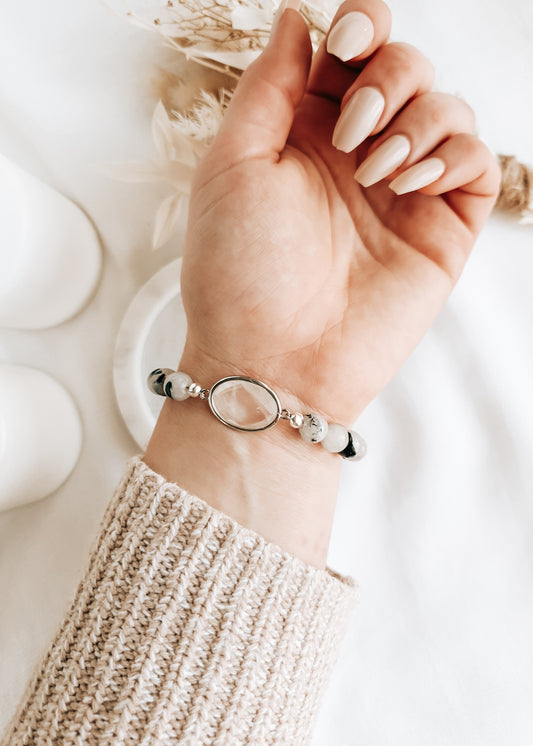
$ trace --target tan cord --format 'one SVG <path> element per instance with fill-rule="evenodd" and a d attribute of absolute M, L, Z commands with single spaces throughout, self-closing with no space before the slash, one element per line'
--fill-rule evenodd
<path fill-rule="evenodd" d="M 496 207 L 505 211 L 519 214 L 520 218 L 519 222 L 525 224 L 533 224 L 533 170 L 518 160 L 515 156 L 499 155 L 499 160 L 502 171 L 502 182 Z"/>

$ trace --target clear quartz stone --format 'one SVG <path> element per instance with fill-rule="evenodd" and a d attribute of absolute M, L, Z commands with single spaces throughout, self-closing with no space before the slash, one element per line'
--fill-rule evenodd
<path fill-rule="evenodd" d="M 238 378 L 234 378 L 215 385 L 211 392 L 209 402 L 212 410 L 217 417 L 230 426 L 251 431 L 265 429 L 277 421 L 279 413 L 279 406 L 276 398 L 268 389 L 256 382 Z"/>

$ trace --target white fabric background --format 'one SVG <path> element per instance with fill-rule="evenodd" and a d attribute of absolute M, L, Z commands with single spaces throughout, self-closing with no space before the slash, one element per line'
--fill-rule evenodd
<path fill-rule="evenodd" d="M 314 746 L 529 746 L 533 741 L 533 497 L 532 485 L 533 275 L 533 229 L 500 217 L 492 217 L 452 298 L 415 355 L 357 424 L 370 446 L 366 461 L 345 468 L 331 548 L 330 565 L 357 578 L 361 598 L 317 724 Z M 80 576 L 100 518 L 125 461 L 136 449 L 121 421 L 112 391 L 111 362 L 114 340 L 121 317 L 139 285 L 176 254 L 178 242 L 155 255 L 149 248 L 152 216 L 165 189 L 111 182 L 97 172 L 93 164 L 116 160 L 147 159 L 153 155 L 149 122 L 154 103 L 151 79 L 162 53 L 156 37 L 133 28 L 95 0 L 28 0 L 3 4 L 0 13 L 0 150 L 78 202 L 96 222 L 106 250 L 102 284 L 89 307 L 75 319 L 55 329 L 37 333 L 0 330 L 0 361 L 35 366 L 53 375 L 73 394 L 83 418 L 84 442 L 81 459 L 69 481 L 50 499 L 0 515 L 0 722 L 7 721 L 34 666 L 55 631 Z M 393 38 L 417 43 L 437 66 L 439 88 L 463 95 L 478 112 L 480 132 L 495 151 L 514 153 L 533 162 L 533 6 L 529 0 L 449 0 L 445 3 L 391 0 L 394 17 Z"/>

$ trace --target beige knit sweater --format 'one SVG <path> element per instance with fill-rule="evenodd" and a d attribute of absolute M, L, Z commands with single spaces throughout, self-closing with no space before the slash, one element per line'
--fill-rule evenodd
<path fill-rule="evenodd" d="M 156 744 L 298 746 L 309 742 L 319 700 L 328 679 L 354 598 L 353 581 L 307 565 L 150 470 L 139 458 L 130 463 L 107 511 L 88 568 L 62 626 L 31 683 L 3 741 L 2 746 L 74 744 L 145 746 Z"/>

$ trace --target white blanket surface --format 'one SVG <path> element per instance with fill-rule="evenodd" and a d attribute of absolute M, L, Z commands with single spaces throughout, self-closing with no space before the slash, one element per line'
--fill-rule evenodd
<path fill-rule="evenodd" d="M 316 727 L 314 746 L 530 746 L 533 742 L 533 393 L 533 228 L 494 215 L 484 231 L 460 283 L 433 328 L 405 367 L 356 424 L 370 446 L 365 461 L 345 467 L 329 561 L 330 566 L 356 577 L 361 597 Z M 42 332 L 0 331 L 0 361 L 37 366 L 57 378 L 74 396 L 83 419 L 84 443 L 80 461 L 66 485 L 45 501 L 0 514 L 0 725 L 8 720 L 32 670 L 61 619 L 82 572 L 99 520 L 127 458 L 138 451 L 122 423 L 114 398 L 111 371 L 113 345 L 121 317 L 139 286 L 178 253 L 179 239 L 158 253 L 150 251 L 151 220 L 166 188 L 113 182 L 98 171 L 98 164 L 152 158 L 150 119 L 155 102 L 152 80 L 158 64 L 170 57 L 153 35 L 137 30 L 96 0 L 28 0 L 3 4 L 0 26 L 0 150 L 79 203 L 96 222 L 105 248 L 104 275 L 96 296 L 84 312 L 63 326 Z M 437 65 L 437 87 L 464 96 L 478 113 L 479 132 L 495 151 L 515 154 L 533 163 L 533 6 L 529 0 L 449 0 L 445 3 L 393 0 L 393 39 L 416 43 Z"/>

